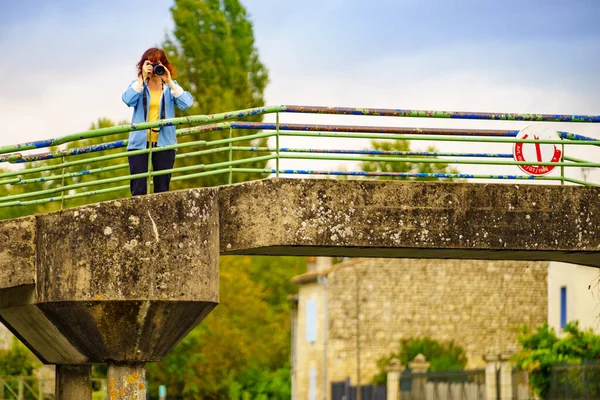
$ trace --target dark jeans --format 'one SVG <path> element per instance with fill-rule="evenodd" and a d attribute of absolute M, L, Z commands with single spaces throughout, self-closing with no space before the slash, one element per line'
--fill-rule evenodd
<path fill-rule="evenodd" d="M 153 171 L 159 171 L 173 168 L 175 157 L 175 150 L 158 151 L 152 153 L 152 161 Z M 146 173 L 148 170 L 148 154 L 128 156 L 130 171 L 131 175 L 135 174 Z M 169 190 L 171 174 L 162 174 L 164 175 L 153 176 L 154 189 L 154 193 L 165 192 Z M 130 188 L 132 196 L 147 194 L 147 182 L 146 178 L 139 178 L 130 180 Z"/>

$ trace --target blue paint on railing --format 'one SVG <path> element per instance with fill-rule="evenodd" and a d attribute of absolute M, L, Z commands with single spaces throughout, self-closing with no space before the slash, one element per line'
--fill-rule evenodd
<path fill-rule="evenodd" d="M 559 136 L 560 137 L 564 139 L 574 140 L 589 141 L 594 141 L 598 140 L 598 139 L 586 136 L 568 132 L 563 131 L 559 131 L 557 132 Z"/>

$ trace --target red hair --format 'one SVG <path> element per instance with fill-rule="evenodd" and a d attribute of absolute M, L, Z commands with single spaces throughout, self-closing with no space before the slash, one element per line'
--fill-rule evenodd
<path fill-rule="evenodd" d="M 145 61 L 148 60 L 153 63 L 156 62 L 160 62 L 164 67 L 168 69 L 173 79 L 175 75 L 175 70 L 173 65 L 169 61 L 167 57 L 165 52 L 161 49 L 157 48 L 150 48 L 143 53 L 141 60 L 137 64 L 138 77 L 140 75 Z"/>

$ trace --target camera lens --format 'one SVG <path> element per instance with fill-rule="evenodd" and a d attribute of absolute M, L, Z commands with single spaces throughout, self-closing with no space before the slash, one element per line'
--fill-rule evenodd
<path fill-rule="evenodd" d="M 156 75 L 163 75 L 165 71 L 165 68 L 157 62 L 156 62 L 152 64 L 153 68 L 153 74 Z"/>

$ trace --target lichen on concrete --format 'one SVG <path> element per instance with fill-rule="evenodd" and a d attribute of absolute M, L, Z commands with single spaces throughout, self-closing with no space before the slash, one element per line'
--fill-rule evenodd
<path fill-rule="evenodd" d="M 12 220 L 0 221 L 0 257 L 0 289 L 10 288 L 22 285 L 35 284 L 36 238 L 36 222 L 35 217 L 24 217 Z"/>
<path fill-rule="evenodd" d="M 547 260 L 565 261 L 600 267 L 600 205 L 600 188 L 576 186 L 558 186 L 389 181 L 348 181 L 305 179 L 268 179 L 220 188 L 221 253 L 226 254 L 324 255 L 377 257 L 407 257 Z"/>

